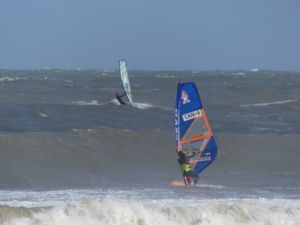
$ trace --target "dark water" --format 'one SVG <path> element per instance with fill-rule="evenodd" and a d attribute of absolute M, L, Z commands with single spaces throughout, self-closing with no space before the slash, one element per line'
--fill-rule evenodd
<path fill-rule="evenodd" d="M 121 91 L 121 82 L 118 71 L 72 70 L 37 70 L 15 71 L 0 70 L 0 212 L 1 223 L 22 224 L 42 223 L 63 224 L 84 223 L 87 219 L 93 224 L 255 224 L 297 224 L 300 214 L 300 73 L 279 71 L 183 71 L 179 72 L 165 71 L 129 71 L 132 88 L 134 105 L 119 106 L 114 98 L 116 92 Z M 199 186 L 188 190 L 181 188 L 171 188 L 170 181 L 181 178 L 179 167 L 176 163 L 174 123 L 174 110 L 176 87 L 179 80 L 196 82 L 219 146 L 219 154 L 216 161 L 201 175 Z M 263 217 L 272 212 L 275 216 Z M 182 201 L 189 209 L 182 208 Z M 197 211 L 201 205 L 202 211 Z M 152 218 L 153 213 L 158 217 Z"/>

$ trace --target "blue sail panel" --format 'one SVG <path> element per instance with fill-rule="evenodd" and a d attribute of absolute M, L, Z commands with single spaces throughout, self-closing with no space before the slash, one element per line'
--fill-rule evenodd
<path fill-rule="evenodd" d="M 193 170 L 197 174 L 201 172 L 206 168 L 213 162 L 216 157 L 217 153 L 217 144 L 213 136 L 213 134 L 200 98 L 200 96 L 195 83 L 191 82 L 185 83 L 179 83 L 177 88 L 177 92 L 175 112 L 175 123 L 176 139 L 177 151 L 182 150 L 189 159 L 190 164 Z"/>
<path fill-rule="evenodd" d="M 215 140 L 213 136 L 210 139 L 208 144 L 204 152 L 202 153 L 201 158 L 199 161 L 196 161 L 196 164 L 193 169 L 194 173 L 200 174 L 198 173 L 200 173 L 205 169 L 213 162 L 217 155 L 217 145 Z"/>

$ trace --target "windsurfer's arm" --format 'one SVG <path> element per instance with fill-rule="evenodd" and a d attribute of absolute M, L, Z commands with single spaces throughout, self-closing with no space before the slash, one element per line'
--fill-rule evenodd
<path fill-rule="evenodd" d="M 178 152 L 182 151 L 182 146 L 183 145 L 179 144 L 177 146 L 177 152 L 180 153 Z"/>
<path fill-rule="evenodd" d="M 184 163 L 183 162 L 181 158 L 178 158 L 177 161 L 178 162 L 180 166 Z"/>

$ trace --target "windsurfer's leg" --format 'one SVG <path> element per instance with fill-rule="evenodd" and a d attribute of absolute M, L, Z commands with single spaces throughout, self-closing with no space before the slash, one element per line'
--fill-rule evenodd
<path fill-rule="evenodd" d="M 183 180 L 186 187 L 187 185 L 187 179 L 184 175 L 183 178 Z"/>
<path fill-rule="evenodd" d="M 183 179 L 184 177 L 184 182 L 185 186 L 189 186 L 191 182 L 191 177 L 189 176 L 184 176 Z"/>
<path fill-rule="evenodd" d="M 198 174 L 194 174 L 193 177 L 193 185 L 196 185 L 198 183 L 199 175 Z"/>
<path fill-rule="evenodd" d="M 122 100 L 124 99 L 121 98 L 119 99 L 118 99 L 121 104 L 126 105 L 127 103 Z"/>

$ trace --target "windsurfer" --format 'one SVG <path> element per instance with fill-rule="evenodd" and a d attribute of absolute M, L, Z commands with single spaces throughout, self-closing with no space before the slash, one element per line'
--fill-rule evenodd
<path fill-rule="evenodd" d="M 126 94 L 126 92 L 124 92 L 124 93 L 120 95 L 117 93 L 116 94 L 116 98 L 120 104 L 126 105 L 127 103 L 123 101 L 122 96 L 123 98 Z"/>
<path fill-rule="evenodd" d="M 186 156 L 184 152 L 180 150 L 179 152 L 178 150 L 178 156 L 179 156 L 178 160 L 177 160 L 181 167 L 181 169 L 183 173 L 183 178 L 185 186 L 190 186 L 192 182 L 192 178 L 194 178 L 194 182 L 193 184 L 195 185 L 198 179 L 198 175 L 193 172 L 189 164 L 189 161 Z"/>

